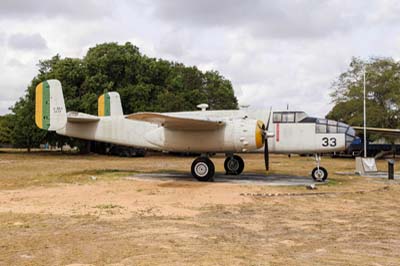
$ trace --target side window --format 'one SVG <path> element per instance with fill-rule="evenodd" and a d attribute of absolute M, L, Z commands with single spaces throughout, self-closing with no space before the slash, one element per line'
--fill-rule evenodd
<path fill-rule="evenodd" d="M 295 121 L 295 113 L 293 112 L 278 112 L 273 114 L 273 122 L 276 123 L 294 123 Z"/>
<path fill-rule="evenodd" d="M 283 113 L 274 113 L 273 116 L 273 122 L 275 123 L 279 123 L 283 120 L 281 118 L 282 114 Z"/>
<path fill-rule="evenodd" d="M 287 122 L 290 123 L 294 123 L 295 121 L 295 113 L 287 113 Z"/>
<path fill-rule="evenodd" d="M 338 133 L 346 133 L 348 126 L 346 124 L 339 122 L 338 125 Z"/>
<path fill-rule="evenodd" d="M 327 128 L 326 124 L 316 124 L 316 133 L 327 133 Z"/>
<path fill-rule="evenodd" d="M 316 133 L 342 133 L 344 130 L 344 133 L 347 129 L 343 123 L 339 123 L 336 121 L 324 119 L 318 119 L 316 123 Z"/>
<path fill-rule="evenodd" d="M 316 123 L 316 133 L 327 133 L 327 122 L 329 122 L 325 119 L 318 119 Z"/>
<path fill-rule="evenodd" d="M 328 133 L 337 133 L 338 129 L 337 125 L 338 125 L 337 121 L 329 120 L 328 121 Z"/>
<path fill-rule="evenodd" d="M 282 113 L 282 123 L 287 123 L 288 115 L 287 113 Z"/>

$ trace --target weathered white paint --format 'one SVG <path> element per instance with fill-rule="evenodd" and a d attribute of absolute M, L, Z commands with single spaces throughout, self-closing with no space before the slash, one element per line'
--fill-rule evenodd
<path fill-rule="evenodd" d="M 173 113 L 166 113 L 173 116 L 197 118 L 222 118 L 226 125 L 219 129 L 208 131 L 181 131 L 168 129 L 152 123 L 127 119 L 123 117 L 99 117 L 99 122 L 85 123 L 68 122 L 64 128 L 57 130 L 58 134 L 79 138 L 113 143 L 123 145 L 159 150 L 188 152 L 243 152 L 256 150 L 255 136 L 256 132 L 256 119 L 262 120 L 262 116 L 257 118 L 251 113 L 233 110 L 234 111 L 209 111 Z M 276 136 L 268 139 L 270 153 L 315 153 L 339 151 L 345 149 L 345 135 L 341 133 L 328 133 L 324 134 L 316 133 L 315 123 L 279 123 L 279 135 L 276 126 L 272 121 L 268 130 Z M 323 147 L 323 138 L 335 138 L 336 145 Z"/>
<path fill-rule="evenodd" d="M 221 126 L 208 128 L 203 130 L 181 129 L 185 127 L 165 128 L 159 122 L 127 119 L 122 113 L 122 108 L 119 94 L 115 92 L 110 92 L 111 102 L 111 111 L 114 115 L 101 117 L 75 112 L 68 113 L 68 120 L 65 111 L 61 85 L 58 81 L 51 81 L 51 108 L 50 112 L 51 120 L 58 125 L 56 132 L 61 135 L 116 144 L 159 150 L 185 152 L 199 152 L 204 153 L 223 152 L 227 153 L 257 151 L 256 141 L 257 119 L 266 122 L 270 116 L 269 111 L 239 110 L 203 111 L 164 113 L 163 116 L 173 116 L 175 123 L 185 123 L 184 119 L 174 119 L 177 118 L 188 118 L 212 121 L 221 121 Z M 272 118 L 268 130 L 274 137 L 268 138 L 269 149 L 271 153 L 313 153 L 330 152 L 344 150 L 346 145 L 344 133 L 316 133 L 316 123 L 274 123 Z M 329 140 L 328 145 L 323 140 Z"/>

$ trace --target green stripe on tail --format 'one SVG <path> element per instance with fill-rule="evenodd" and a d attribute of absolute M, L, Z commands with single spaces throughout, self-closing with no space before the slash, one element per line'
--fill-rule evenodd
<path fill-rule="evenodd" d="M 50 126 L 50 87 L 47 81 L 44 81 L 43 84 L 42 103 L 42 127 L 47 130 Z"/>

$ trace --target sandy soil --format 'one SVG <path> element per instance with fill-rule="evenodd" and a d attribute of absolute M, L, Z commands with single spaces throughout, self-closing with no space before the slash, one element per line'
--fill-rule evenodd
<path fill-rule="evenodd" d="M 131 176 L 138 172 L 187 172 L 193 159 L 154 155 L 144 158 L 118 158 L 92 155 L 88 156 L 64 155 L 53 153 L 40 153 L 2 152 L 0 158 L 0 265 L 400 265 L 400 188 L 399 181 L 335 175 L 335 171 L 354 171 L 354 161 L 350 159 L 336 159 L 324 158 L 323 165 L 330 169 L 330 183 L 319 187 L 315 192 L 302 187 L 277 187 L 223 183 L 200 183 L 195 181 L 127 180 L 126 176 Z M 312 159 L 304 157 L 273 156 L 271 165 L 274 172 L 307 175 L 314 166 Z M 262 154 L 244 156 L 247 171 L 263 173 Z M 223 157 L 215 157 L 216 171 L 223 171 Z M 378 167 L 384 170 L 386 162 L 380 161 Z"/>

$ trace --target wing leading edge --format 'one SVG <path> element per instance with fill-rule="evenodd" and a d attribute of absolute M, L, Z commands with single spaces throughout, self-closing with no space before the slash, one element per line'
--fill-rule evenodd
<path fill-rule="evenodd" d="M 67 113 L 67 121 L 71 123 L 90 123 L 97 122 L 101 119 L 97 116 L 95 116 L 83 113 L 71 111 Z"/>
<path fill-rule="evenodd" d="M 366 131 L 369 133 L 378 133 L 384 135 L 391 136 L 400 137 L 400 129 L 379 128 L 370 127 L 366 127 Z M 361 132 L 364 130 L 364 127 L 360 127 L 354 126 L 353 127 L 356 131 Z"/>
<path fill-rule="evenodd" d="M 142 112 L 133 114 L 125 116 L 128 119 L 135 120 L 144 121 L 157 124 L 169 129 L 177 130 L 192 131 L 200 131 L 215 130 L 225 125 L 224 121 L 218 120 L 211 120 L 203 118 L 194 118 L 180 117 L 163 114 L 159 113 L 145 112 Z"/>

